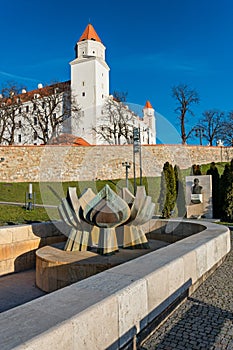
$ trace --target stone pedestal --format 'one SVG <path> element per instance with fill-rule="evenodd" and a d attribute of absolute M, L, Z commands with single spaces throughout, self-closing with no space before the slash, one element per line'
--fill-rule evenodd
<path fill-rule="evenodd" d="M 213 217 L 212 200 L 212 175 L 196 175 L 192 176 L 186 176 L 186 203 L 187 215 L 186 213 L 187 218 L 199 218 L 197 217 L 211 218 Z M 193 186 L 195 178 L 199 180 L 199 184 L 201 188 L 201 193 L 192 193 Z"/>

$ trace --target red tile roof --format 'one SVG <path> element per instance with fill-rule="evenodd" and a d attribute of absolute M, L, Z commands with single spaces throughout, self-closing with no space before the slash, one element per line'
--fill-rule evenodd
<path fill-rule="evenodd" d="M 49 144 L 56 145 L 65 145 L 82 146 L 90 146 L 90 144 L 82 138 L 71 134 L 65 133 L 63 133 L 56 137 L 51 139 L 49 143 Z"/>
<path fill-rule="evenodd" d="M 48 96 L 53 94 L 55 88 L 59 88 L 62 91 L 67 90 L 65 89 L 70 88 L 70 81 L 65 81 L 67 82 L 63 82 L 55 83 L 51 85 L 40 88 L 35 89 L 27 92 L 21 93 L 17 95 L 14 95 L 13 98 L 6 98 L 2 99 L 2 101 L 8 103 L 6 104 L 11 104 L 19 98 L 22 103 L 24 103 L 32 100 L 36 94 L 44 96 Z"/>
<path fill-rule="evenodd" d="M 149 100 L 147 100 L 144 108 L 149 108 L 153 109 L 153 108 Z"/>
<path fill-rule="evenodd" d="M 91 24 L 88 24 L 82 35 L 79 40 L 79 42 L 80 42 L 84 40 L 94 40 L 100 42 L 101 42 L 101 40 L 97 34 L 94 28 Z"/>

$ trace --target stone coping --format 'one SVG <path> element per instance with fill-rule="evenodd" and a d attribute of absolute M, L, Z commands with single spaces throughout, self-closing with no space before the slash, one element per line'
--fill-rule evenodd
<path fill-rule="evenodd" d="M 129 342 L 136 338 L 139 333 L 148 327 L 150 323 L 172 304 L 178 298 L 218 265 L 230 250 L 230 232 L 227 227 L 207 222 L 201 222 L 206 228 L 205 230 L 183 239 L 165 247 L 113 268 L 100 273 L 96 275 L 1 314 L 0 319 L 0 346 L 1 350 L 15 349 L 20 350 L 67 349 L 65 350 L 114 349 L 123 348 Z M 191 225 L 195 225 L 197 221 L 187 221 Z"/>

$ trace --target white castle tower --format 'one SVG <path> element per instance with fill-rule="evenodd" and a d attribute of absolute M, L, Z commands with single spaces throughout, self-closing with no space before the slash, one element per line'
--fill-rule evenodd
<path fill-rule="evenodd" d="M 91 24 L 88 24 L 76 45 L 76 59 L 70 62 L 71 68 L 71 85 L 72 93 L 75 97 L 77 104 L 82 108 L 81 117 L 78 125 L 75 125 L 77 122 L 72 121 L 71 126 L 72 133 L 82 137 L 91 144 L 96 144 L 96 133 L 91 129 L 96 126 L 96 117 L 101 115 L 101 111 L 104 104 L 105 100 L 109 95 L 109 68 L 105 60 L 105 48 L 95 30 Z"/>
<path fill-rule="evenodd" d="M 144 123 L 148 126 L 148 144 L 155 143 L 156 143 L 156 126 L 155 115 L 155 111 L 152 106 L 150 102 L 151 101 L 146 101 L 146 103 L 143 109 L 143 119 Z"/>

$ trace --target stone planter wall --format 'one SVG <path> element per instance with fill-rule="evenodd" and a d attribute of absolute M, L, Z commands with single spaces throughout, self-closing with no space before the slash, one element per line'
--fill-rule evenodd
<path fill-rule="evenodd" d="M 36 256 L 35 255 L 36 250 L 40 247 L 63 241 L 67 239 L 59 230 L 59 226 L 55 226 L 51 223 L 37 223 L 30 225 L 16 225 L 0 227 L 0 276 L 10 273 L 29 269 L 35 267 Z M 62 230 L 65 230 L 64 225 L 60 225 Z"/>

